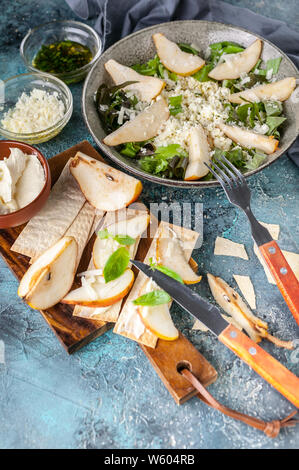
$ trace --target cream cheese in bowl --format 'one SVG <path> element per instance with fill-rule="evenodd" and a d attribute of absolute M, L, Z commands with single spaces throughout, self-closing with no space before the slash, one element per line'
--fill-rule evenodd
<path fill-rule="evenodd" d="M 32 202 L 41 192 L 45 184 L 45 176 L 43 168 L 37 156 L 30 154 L 26 154 L 18 148 L 10 148 L 10 156 L 0 161 L 0 215 L 11 213 L 23 208 Z"/>

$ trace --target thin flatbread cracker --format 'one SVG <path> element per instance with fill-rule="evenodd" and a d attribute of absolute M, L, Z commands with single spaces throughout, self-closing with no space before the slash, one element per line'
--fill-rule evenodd
<path fill-rule="evenodd" d="M 145 327 L 132 301 L 137 298 L 142 287 L 147 278 L 142 272 L 139 272 L 134 284 L 123 307 L 115 326 L 113 332 L 121 335 L 155 349 L 157 343 L 158 337 Z M 164 222 L 161 222 L 155 234 L 155 237 L 143 262 L 148 263 L 150 258 L 155 258 L 156 250 L 156 239 L 165 227 L 169 227 L 178 235 L 182 242 L 184 251 L 188 260 L 196 243 L 199 234 L 191 230 L 180 227 L 177 227 Z"/>
<path fill-rule="evenodd" d="M 247 302 L 252 309 L 256 309 L 256 298 L 254 289 L 253 285 L 249 276 L 243 275 L 236 275 L 234 274 L 233 276 L 239 288 Z"/>
<path fill-rule="evenodd" d="M 248 256 L 244 246 L 243 244 L 236 243 L 228 239 L 221 237 L 217 237 L 215 242 L 214 255 L 232 256 L 241 258 L 247 260 L 248 260 Z"/>
<path fill-rule="evenodd" d="M 69 168 L 69 162 L 68 162 L 53 187 L 46 203 L 39 213 L 30 220 L 12 246 L 11 250 L 19 253 L 34 259 L 36 258 L 61 238 L 73 222 L 86 200 L 75 179 L 71 174 Z"/>
<path fill-rule="evenodd" d="M 259 223 L 265 227 L 267 229 L 274 240 L 278 240 L 280 230 L 280 226 L 276 224 L 271 224 L 259 221 Z"/>
<path fill-rule="evenodd" d="M 71 236 L 75 238 L 78 246 L 77 265 L 78 266 L 84 250 L 89 238 L 90 232 L 93 225 L 94 220 L 95 216 L 95 209 L 86 201 L 71 225 L 66 232 L 64 236 Z"/>
<path fill-rule="evenodd" d="M 107 322 L 111 322 L 115 323 L 117 321 L 123 300 L 121 300 L 111 306 L 98 308 L 88 307 L 76 305 L 73 311 L 73 316 L 76 316 L 93 320 L 98 320 Z M 131 208 L 124 209 L 114 212 L 108 212 L 104 218 L 103 217 L 103 222 L 100 227 L 103 229 L 113 224 L 118 221 L 126 219 L 130 219 L 140 214 L 142 210 L 146 210 L 145 205 L 143 209 L 139 210 L 129 209 Z M 134 258 L 138 248 L 140 240 L 140 236 L 136 241 L 134 247 L 133 256 Z M 94 267 L 92 256 L 87 270 L 92 270 L 96 268 Z M 100 220 L 98 220 L 96 225 L 94 222 L 93 227 L 100 225 L 99 224 Z"/>

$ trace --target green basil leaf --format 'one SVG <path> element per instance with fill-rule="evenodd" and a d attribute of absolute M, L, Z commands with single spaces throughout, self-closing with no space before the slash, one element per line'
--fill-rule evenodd
<path fill-rule="evenodd" d="M 118 278 L 123 274 L 127 267 L 129 263 L 130 259 L 130 255 L 128 251 L 125 247 L 121 247 L 113 253 L 108 259 L 105 265 L 103 272 L 104 278 L 106 283 Z"/>
<path fill-rule="evenodd" d="M 152 262 L 152 258 L 150 258 L 150 265 L 153 270 L 157 270 L 156 269 L 168 276 L 176 280 L 182 284 L 184 284 L 182 277 L 177 273 L 173 270 L 163 265 L 155 263 Z"/>
<path fill-rule="evenodd" d="M 171 301 L 171 296 L 170 298 L 169 294 L 162 290 L 155 290 L 153 291 L 145 294 L 139 297 L 132 302 L 136 305 L 149 306 L 155 306 L 168 303 Z"/>
<path fill-rule="evenodd" d="M 118 234 L 113 237 L 113 239 L 119 243 L 119 244 L 129 246 L 134 244 L 136 240 L 128 235 L 122 235 Z"/>
<path fill-rule="evenodd" d="M 110 235 L 107 229 L 106 229 L 99 231 L 97 234 L 97 236 L 101 239 L 106 239 L 110 238 Z"/>

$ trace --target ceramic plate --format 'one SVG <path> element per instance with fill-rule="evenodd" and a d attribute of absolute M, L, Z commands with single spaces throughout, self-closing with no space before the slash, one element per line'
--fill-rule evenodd
<path fill-rule="evenodd" d="M 211 43 L 223 41 L 234 41 L 246 47 L 258 38 L 263 39 L 263 49 L 261 57 L 264 61 L 281 56 L 282 60 L 277 78 L 281 79 L 288 76 L 294 76 L 298 79 L 299 73 L 296 67 L 282 51 L 270 42 L 246 30 L 233 26 L 215 22 L 191 20 L 170 22 L 157 25 L 141 30 L 128 36 L 116 43 L 104 52 L 89 73 L 85 81 L 82 96 L 82 108 L 85 121 L 91 134 L 103 153 L 124 168 L 138 177 L 144 178 L 153 182 L 176 187 L 208 187 L 220 184 L 214 180 L 210 181 L 182 181 L 163 178 L 143 172 L 133 160 L 122 155 L 113 148 L 103 144 L 102 140 L 106 134 L 101 124 L 94 102 L 94 96 L 100 84 L 104 83 L 111 84 L 111 80 L 103 65 L 110 59 L 114 59 L 122 64 L 129 66 L 138 63 L 143 63 L 154 57 L 156 51 L 152 39 L 153 34 L 159 32 L 164 33 L 171 41 L 196 44 L 202 57 Z M 287 120 L 282 132 L 282 135 L 278 151 L 268 157 L 266 162 L 257 169 L 246 173 L 245 176 L 249 176 L 261 170 L 279 158 L 293 143 L 299 132 L 299 96 L 297 91 L 297 99 L 290 99 L 284 103 L 284 110 Z"/>

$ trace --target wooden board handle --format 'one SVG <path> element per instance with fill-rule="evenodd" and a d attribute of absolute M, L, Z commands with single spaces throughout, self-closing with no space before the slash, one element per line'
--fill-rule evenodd
<path fill-rule="evenodd" d="M 220 335 L 218 339 L 230 349 L 284 396 L 298 408 L 299 406 L 299 378 L 298 378 L 278 361 L 260 347 L 245 334 L 241 332 L 235 327 L 233 325 L 229 325 Z"/>
<path fill-rule="evenodd" d="M 178 339 L 174 341 L 167 341 L 160 339 L 159 340 L 156 348 L 151 348 L 140 344 L 142 349 L 150 361 L 154 368 L 166 387 L 173 397 L 177 404 L 182 404 L 192 397 L 198 394 L 197 389 L 193 387 L 190 383 L 179 371 L 180 368 L 189 368 L 192 372 L 201 382 L 205 387 L 217 379 L 217 373 L 213 366 L 199 352 L 187 339 L 181 332 Z"/>
<path fill-rule="evenodd" d="M 258 247 L 271 272 L 276 281 L 278 287 L 285 300 L 297 323 L 299 326 L 299 283 L 295 275 L 286 260 L 277 243 L 274 240 Z"/>

